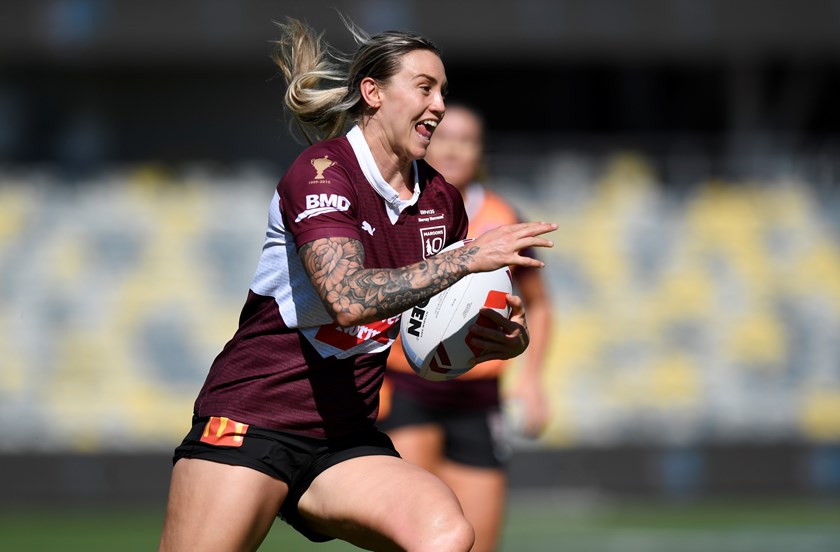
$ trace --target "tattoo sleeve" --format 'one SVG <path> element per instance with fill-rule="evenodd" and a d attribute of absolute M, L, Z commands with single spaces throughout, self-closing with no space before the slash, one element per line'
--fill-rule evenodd
<path fill-rule="evenodd" d="M 349 238 L 322 238 L 306 244 L 299 250 L 303 265 L 326 307 L 336 320 L 351 320 L 355 323 L 364 323 L 391 317 L 401 312 L 450 286 L 468 273 L 468 265 L 478 251 L 478 247 L 466 247 L 442 253 L 408 266 L 391 269 L 364 269 L 364 250 L 360 241 Z"/>

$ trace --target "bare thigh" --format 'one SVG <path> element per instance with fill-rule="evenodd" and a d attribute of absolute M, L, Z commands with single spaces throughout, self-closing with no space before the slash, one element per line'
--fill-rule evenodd
<path fill-rule="evenodd" d="M 506 493 L 506 478 L 503 470 L 494 468 L 480 468 L 453 462 L 445 457 L 443 452 L 445 436 L 442 428 L 435 424 L 405 426 L 388 432 L 398 452 L 404 459 L 426 469 L 439 477 L 453 490 L 459 501 L 465 516 L 475 530 L 476 539 L 473 552 L 488 552 L 496 549 L 503 521 Z"/>
<path fill-rule="evenodd" d="M 474 552 L 490 552 L 496 549 L 504 514 L 506 491 L 506 477 L 502 469 L 473 467 L 449 461 L 445 461 L 437 473 L 441 478 L 457 495 L 466 517 L 473 527 L 476 535 Z"/>
<path fill-rule="evenodd" d="M 288 491 L 286 483 L 247 467 L 228 465 L 205 460 L 184 458 L 177 461 L 173 469 L 167 509 L 160 546 L 160 551 L 239 551 L 256 550 L 268 532 Z"/>
<path fill-rule="evenodd" d="M 453 492 L 438 478 L 422 468 L 395 457 L 387 456 L 366 456 L 351 459 L 331 467 L 317 477 L 298 503 L 302 515 L 313 528 L 321 532 L 372 550 L 449 551 L 468 551 L 472 547 L 474 535 Z"/>
<path fill-rule="evenodd" d="M 389 431 L 388 434 L 397 450 L 404 459 L 429 471 L 435 473 L 443 460 L 444 431 L 438 424 L 424 424 L 422 425 L 412 425 L 400 427 Z"/>

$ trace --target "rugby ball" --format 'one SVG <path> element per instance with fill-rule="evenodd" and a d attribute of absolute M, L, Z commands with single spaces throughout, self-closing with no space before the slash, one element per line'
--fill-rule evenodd
<path fill-rule="evenodd" d="M 505 296 L 513 291 L 510 269 L 505 267 L 491 272 L 473 273 L 464 277 L 453 285 L 403 313 L 401 317 L 400 335 L 405 356 L 415 373 L 425 379 L 433 381 L 444 381 L 460 376 L 472 368 L 468 362 L 481 354 L 482 350 L 472 343 L 469 328 L 478 321 L 480 308 L 492 308 L 507 317 L 511 315 Z M 455 249 L 472 240 L 462 240 L 451 245 L 440 252 Z"/>

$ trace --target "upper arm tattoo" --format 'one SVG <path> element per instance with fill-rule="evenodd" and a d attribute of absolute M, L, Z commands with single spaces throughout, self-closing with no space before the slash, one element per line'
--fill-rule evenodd
<path fill-rule="evenodd" d="M 364 269 L 364 248 L 358 240 L 342 237 L 317 239 L 302 246 L 299 251 L 304 267 L 329 312 L 335 317 L 343 313 L 362 322 L 380 320 L 397 314 L 450 286 L 468 273 L 468 264 L 478 251 L 476 246 L 461 248 L 434 256 L 409 266 L 392 269 Z"/>

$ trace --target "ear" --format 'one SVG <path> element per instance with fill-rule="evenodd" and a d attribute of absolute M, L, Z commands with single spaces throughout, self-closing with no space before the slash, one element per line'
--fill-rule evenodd
<path fill-rule="evenodd" d="M 367 106 L 374 109 L 379 108 L 381 104 L 380 87 L 379 83 L 371 77 L 365 77 L 360 84 L 360 89 L 361 95 Z"/>

